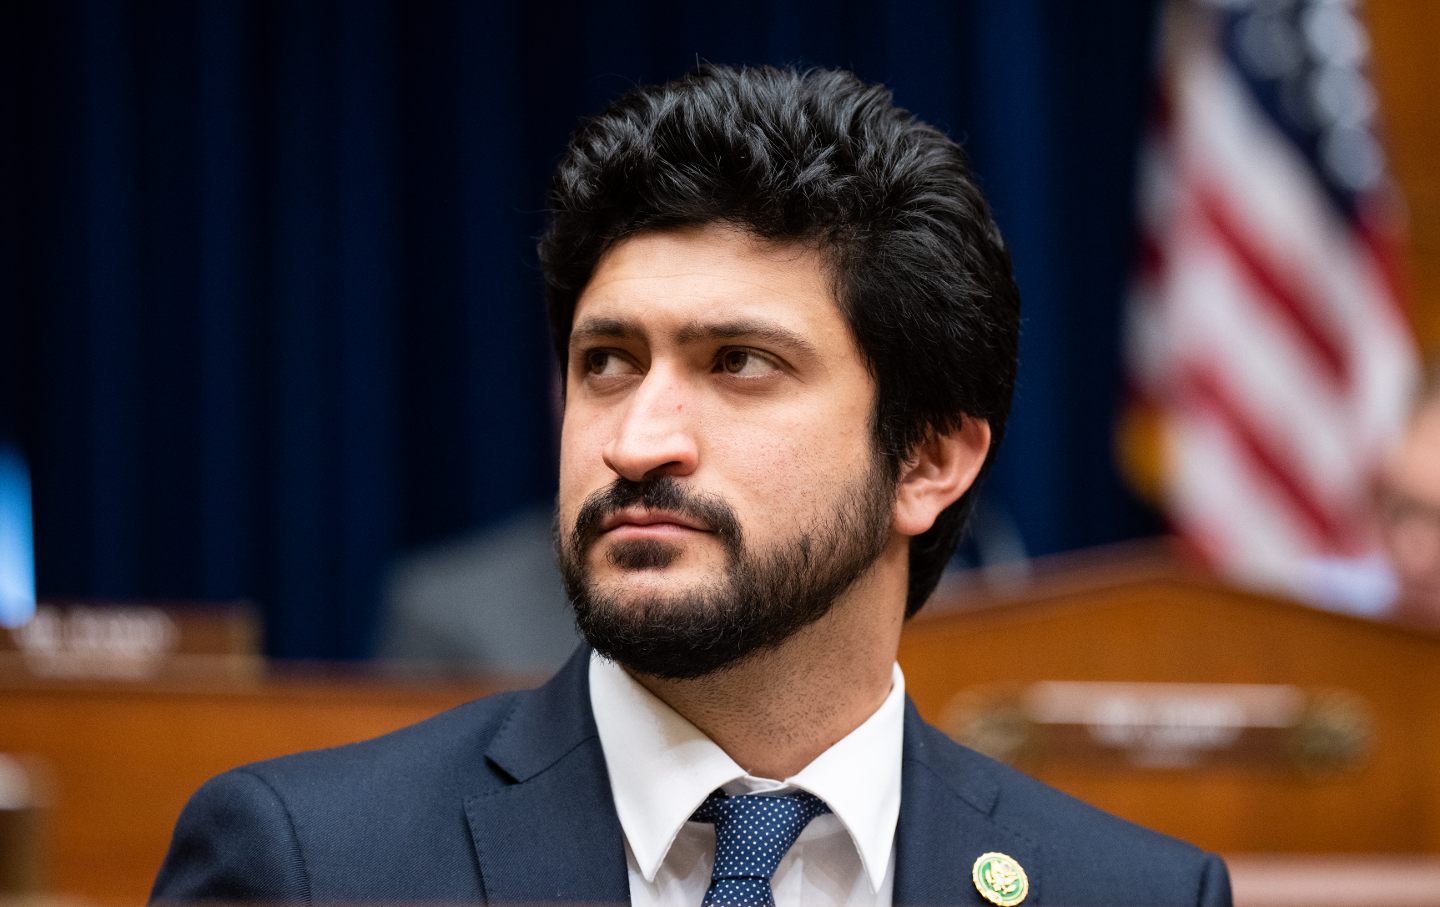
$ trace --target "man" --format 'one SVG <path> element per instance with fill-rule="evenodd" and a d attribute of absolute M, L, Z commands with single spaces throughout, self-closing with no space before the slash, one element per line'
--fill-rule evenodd
<path fill-rule="evenodd" d="M 1392 611 L 1400 619 L 1422 627 L 1440 627 L 1440 369 L 1432 369 L 1417 392 L 1404 433 L 1383 464 L 1378 507 L 1382 548 L 1393 576 Z"/>
<path fill-rule="evenodd" d="M 1299 596 L 1323 607 L 1372 618 L 1392 618 L 1413 626 L 1432 629 L 1440 627 L 1440 369 L 1432 369 L 1422 380 L 1413 397 L 1403 430 L 1380 464 L 1376 478 L 1371 516 L 1376 549 L 1363 557 L 1320 557 L 1303 565 L 1294 584 Z"/>
<path fill-rule="evenodd" d="M 566 389 L 555 544 L 587 648 L 541 690 L 482 700 L 373 742 L 241 768 L 207 784 L 186 809 L 156 887 L 156 897 L 328 901 L 620 902 L 655 904 L 1229 904 L 1228 880 L 1219 860 L 1097 812 L 954 744 L 915 716 L 894 660 L 902 624 L 933 591 L 1003 429 L 1015 373 L 1019 303 L 1004 246 L 958 146 L 893 105 L 886 91 L 839 72 L 705 67 L 673 84 L 637 89 L 577 133 L 555 179 L 553 220 L 540 246 Z"/>

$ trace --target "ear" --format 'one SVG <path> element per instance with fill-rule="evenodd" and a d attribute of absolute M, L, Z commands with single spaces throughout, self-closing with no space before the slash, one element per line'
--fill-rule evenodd
<path fill-rule="evenodd" d="M 942 511 L 960 498 L 976 479 L 990 446 L 991 432 L 987 420 L 965 417 L 960 428 L 941 434 L 933 434 L 920 443 L 902 466 L 896 494 L 894 521 L 895 530 L 905 536 L 917 536 L 928 530 Z"/>

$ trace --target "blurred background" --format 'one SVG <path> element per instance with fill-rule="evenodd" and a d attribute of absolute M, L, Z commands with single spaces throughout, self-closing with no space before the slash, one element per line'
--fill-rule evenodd
<path fill-rule="evenodd" d="M 573 128 L 632 85 L 677 77 L 701 61 L 849 67 L 964 144 L 1012 249 L 1025 310 L 1020 378 L 1008 435 L 954 572 L 906 634 L 900 658 L 917 707 L 954 737 L 1108 809 L 1227 855 L 1240 904 L 1372 905 L 1379 880 L 1392 906 L 1440 901 L 1440 372 L 1425 376 L 1440 354 L 1440 120 L 1433 115 L 1440 5 L 1429 0 L 1103 0 L 766 0 L 633 2 L 100 2 L 12 0 L 0 12 L 0 628 L 0 753 L 0 893 L 51 893 L 112 904 L 142 902 L 185 797 L 207 776 L 247 761 L 374 736 L 475 696 L 542 676 L 576 641 L 548 550 L 556 451 L 554 379 L 535 252 L 550 174 Z M 394 657 L 442 664 L 443 677 L 378 668 Z"/>
<path fill-rule="evenodd" d="M 14 517 L 10 536 L 33 539 L 33 589 L 40 599 L 252 601 L 263 616 L 264 652 L 280 658 L 365 659 L 380 646 L 388 578 L 408 557 L 548 509 L 555 483 L 553 382 L 533 242 L 542 225 L 548 177 L 571 129 L 633 83 L 673 78 L 701 61 L 843 66 L 892 87 L 898 102 L 965 143 L 1012 248 L 1025 309 L 1021 376 L 1009 435 L 964 563 L 998 564 L 1154 535 L 1175 526 L 1203 560 L 1223 566 L 1261 548 L 1280 558 L 1363 554 L 1336 486 L 1368 483 L 1379 450 L 1400 424 L 1423 344 L 1437 347 L 1436 189 L 1425 160 L 1430 3 L 1318 4 L 1341 19 L 1316 23 L 1282 3 L 1269 23 L 1206 25 L 1185 44 L 1240 81 L 1239 107 L 1283 127 L 1262 154 L 1251 123 L 1215 125 L 1187 75 L 1155 2 L 732 2 L 566 3 L 218 2 L 9 3 L 2 13 L 6 185 L 0 416 L 15 490 L 28 472 L 31 533 Z M 1214 253 L 1239 262 L 1230 286 L 1268 299 L 1231 307 L 1211 327 L 1182 312 L 1187 295 L 1216 296 L 1185 277 L 1189 232 L 1174 190 L 1192 180 L 1193 198 L 1221 200 Z M 1280 498 L 1273 519 L 1233 506 L 1267 495 L 1242 487 L 1218 493 L 1194 474 L 1247 468 L 1224 459 L 1237 443 Z M 1207 378 L 1174 392 L 1164 371 L 1190 355 L 1176 336 L 1199 341 Z M 1342 437 L 1298 444 L 1325 452 L 1318 464 L 1293 463 L 1296 433 L 1331 424 Z M 1186 514 L 1196 498 L 1222 501 L 1251 532 L 1226 541 L 1225 513 Z M 1209 393 L 1211 418 L 1167 425 L 1168 408 Z M 1165 447 L 1179 437 L 1205 450 L 1188 466 Z M 1260 174 L 1232 179 L 1236 161 L 1258 160 Z M 1330 127 L 1361 135 L 1334 153 Z M 1273 562 L 1237 566 L 1273 579 Z M 1312 417 L 1285 425 L 1287 410 L 1308 408 Z M 1191 143 L 1233 126 L 1226 142 Z M 1217 429 L 1215 409 L 1237 417 Z"/>

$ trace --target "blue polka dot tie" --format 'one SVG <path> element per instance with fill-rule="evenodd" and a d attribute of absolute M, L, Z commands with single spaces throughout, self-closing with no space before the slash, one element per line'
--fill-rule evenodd
<path fill-rule="evenodd" d="M 770 881 L 781 860 L 812 818 L 830 811 L 823 801 L 806 792 L 778 795 L 755 794 L 730 797 L 716 790 L 692 816 L 697 821 L 713 822 L 716 827 L 716 849 L 711 883 L 704 898 L 703 907 L 775 907 Z"/>

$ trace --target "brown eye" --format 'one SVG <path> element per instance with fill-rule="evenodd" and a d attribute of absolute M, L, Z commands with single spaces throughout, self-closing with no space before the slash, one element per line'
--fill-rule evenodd
<path fill-rule="evenodd" d="M 716 372 L 744 379 L 756 379 L 768 377 L 777 373 L 781 369 L 775 359 L 765 353 L 742 347 L 723 349 L 717 357 L 715 367 Z"/>
<path fill-rule="evenodd" d="M 721 368 L 726 372 L 732 374 L 738 374 L 744 371 L 751 358 L 749 351 L 741 349 L 732 349 L 724 352 L 721 357 Z"/>
<path fill-rule="evenodd" d="M 610 362 L 611 356 L 609 352 L 602 350 L 590 350 L 585 355 L 585 368 L 588 374 L 601 374 L 605 372 Z"/>

